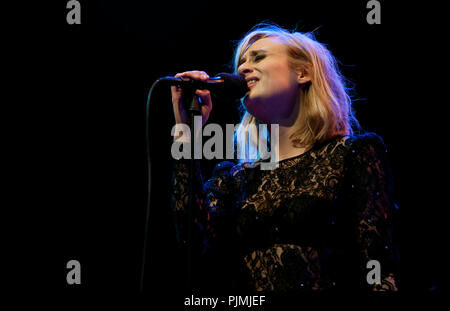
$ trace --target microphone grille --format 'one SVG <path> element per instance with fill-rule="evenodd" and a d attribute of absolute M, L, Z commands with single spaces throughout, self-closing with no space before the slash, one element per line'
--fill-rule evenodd
<path fill-rule="evenodd" d="M 242 76 L 234 74 L 226 73 L 220 73 L 216 76 L 223 78 L 224 82 L 222 87 L 218 87 L 216 91 L 216 95 L 223 97 L 232 99 L 236 99 L 244 97 L 249 90 L 246 81 Z"/>

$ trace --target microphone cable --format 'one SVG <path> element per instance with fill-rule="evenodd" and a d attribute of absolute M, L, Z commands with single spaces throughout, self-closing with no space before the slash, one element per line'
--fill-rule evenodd
<path fill-rule="evenodd" d="M 150 122 L 150 105 L 153 92 L 157 84 L 162 81 L 171 81 L 167 79 L 172 77 L 164 77 L 156 80 L 150 88 L 146 106 L 146 147 L 148 171 L 148 190 L 145 225 L 144 236 L 144 244 L 143 249 L 140 282 L 140 292 L 143 293 L 144 283 L 145 266 L 147 257 L 147 249 L 149 225 L 150 213 L 151 185 L 151 170 L 150 147 L 150 136 L 149 132 Z M 234 97 L 243 97 L 248 90 L 247 85 L 244 79 L 236 75 L 225 73 L 220 73 L 217 78 L 217 82 L 223 82 L 226 87 L 223 91 L 233 94 Z M 191 209 L 192 203 L 190 201 L 188 211 L 189 226 L 191 223 Z M 196 88 L 195 81 L 193 80 L 186 82 L 192 84 L 188 87 L 192 90 Z M 190 178 L 193 178 L 193 159 L 191 162 L 190 174 Z M 188 248 L 190 248 L 190 237 L 191 231 L 189 228 L 188 233 L 188 238 L 189 244 Z M 189 192 L 189 201 L 192 200 L 192 189 L 190 188 Z M 191 126 L 193 126 L 193 115 L 191 112 Z M 190 266 L 190 255 L 188 255 L 188 266 Z M 191 141 L 193 141 L 193 131 L 191 131 Z M 190 180 L 190 187 L 192 186 L 192 180 Z M 188 275 L 190 275 L 190 270 L 188 267 Z"/>
<path fill-rule="evenodd" d="M 147 100 L 146 107 L 146 148 L 148 171 L 148 182 L 146 214 L 145 222 L 144 239 L 144 244 L 143 248 L 142 261 L 140 281 L 140 292 L 143 293 L 144 281 L 145 267 L 147 252 L 148 232 L 149 228 L 150 210 L 151 188 L 151 169 L 150 146 L 149 126 L 150 112 L 150 106 L 152 94 L 155 87 L 161 80 L 157 79 L 151 86 Z"/>

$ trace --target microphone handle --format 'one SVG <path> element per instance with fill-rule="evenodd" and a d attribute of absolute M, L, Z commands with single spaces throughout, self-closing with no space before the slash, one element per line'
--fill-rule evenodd
<path fill-rule="evenodd" d="M 176 86 L 184 88 L 201 89 L 210 89 L 210 87 L 214 87 L 214 85 L 224 83 L 225 81 L 223 78 L 219 77 L 215 77 L 211 78 L 206 81 L 195 80 L 193 79 L 184 80 L 180 77 L 178 77 L 167 76 L 159 79 L 159 80 L 163 82 L 167 82 L 170 85 Z"/>

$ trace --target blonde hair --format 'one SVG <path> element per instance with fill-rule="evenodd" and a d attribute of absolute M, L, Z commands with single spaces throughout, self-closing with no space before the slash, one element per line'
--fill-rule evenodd
<path fill-rule="evenodd" d="M 290 137 L 299 147 L 311 147 L 318 142 L 322 142 L 339 135 L 353 135 L 353 127 L 360 128 L 352 109 L 352 101 L 345 83 L 345 78 L 341 75 L 335 58 L 323 43 L 316 41 L 312 33 L 290 32 L 276 25 L 258 24 L 241 40 L 237 46 L 234 58 L 234 70 L 237 75 L 240 60 L 249 47 L 258 40 L 269 37 L 276 37 L 286 44 L 291 68 L 295 69 L 304 68 L 311 74 L 311 81 L 307 83 L 301 92 L 300 101 L 300 107 L 301 127 Z M 257 148 L 258 130 L 260 122 L 246 110 L 242 100 L 241 111 L 243 115 L 241 121 L 236 130 L 235 139 L 241 155 L 257 154 L 255 160 L 259 159 Z M 249 157 L 245 156 L 241 161 L 250 161 Z M 268 135 L 266 131 L 259 135 Z"/>

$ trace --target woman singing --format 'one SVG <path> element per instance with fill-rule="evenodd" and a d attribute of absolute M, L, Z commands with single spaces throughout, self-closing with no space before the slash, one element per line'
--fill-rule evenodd
<path fill-rule="evenodd" d="M 242 100 L 244 114 L 235 135 L 238 141 L 259 124 L 277 124 L 279 128 L 279 157 L 276 169 L 261 170 L 262 158 L 244 159 L 236 163 L 225 161 L 216 166 L 210 179 L 203 183 L 198 164 L 196 168 L 192 211 L 195 231 L 192 238 L 202 245 L 205 266 L 201 267 L 215 282 L 205 284 L 221 284 L 221 289 L 235 290 L 239 289 L 260 292 L 386 291 L 396 291 L 397 254 L 392 241 L 392 184 L 385 146 L 381 138 L 375 134 L 354 134 L 359 125 L 353 115 L 350 97 L 333 55 L 310 34 L 288 31 L 277 26 L 261 25 L 250 32 L 240 41 L 235 54 L 235 73 L 245 77 L 250 91 Z M 175 159 L 173 204 L 180 239 L 184 239 L 186 228 L 186 207 L 188 200 L 188 161 Z M 181 88 L 172 87 L 172 99 L 176 123 L 189 123 L 182 103 L 183 95 Z M 213 107 L 209 90 L 197 90 L 196 94 L 201 99 L 203 124 L 207 121 Z M 205 81 L 210 77 L 203 71 L 187 71 L 175 76 Z M 379 282 L 370 282 L 368 262 L 379 262 Z M 251 140 L 247 148 L 258 148 Z"/>

